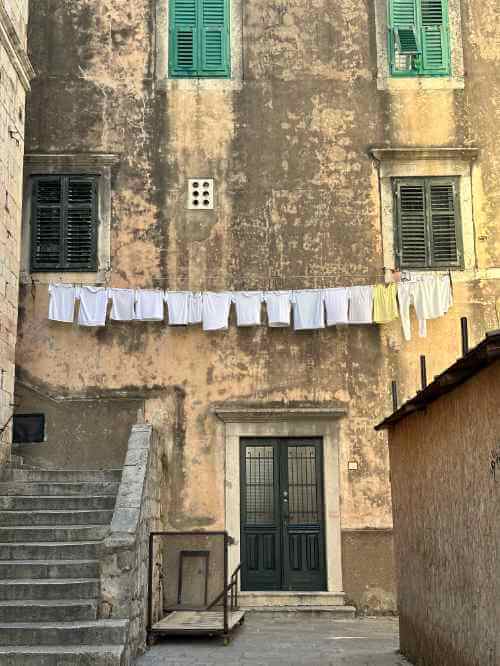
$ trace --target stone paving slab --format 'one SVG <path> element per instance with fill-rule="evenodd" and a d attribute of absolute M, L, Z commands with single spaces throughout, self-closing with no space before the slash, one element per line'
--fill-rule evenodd
<path fill-rule="evenodd" d="M 244 625 L 236 629 L 232 636 L 231 644 L 225 647 L 220 638 L 166 638 L 158 642 L 144 655 L 137 660 L 137 666 L 244 666 L 405 666 L 409 664 L 398 652 L 398 622 L 396 618 L 367 618 L 351 620 L 334 620 L 322 617 L 313 617 L 298 613 L 296 617 L 254 613 L 247 613 Z"/>

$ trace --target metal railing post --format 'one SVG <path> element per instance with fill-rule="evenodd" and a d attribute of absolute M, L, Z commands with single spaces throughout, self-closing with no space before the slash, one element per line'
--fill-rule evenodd
<path fill-rule="evenodd" d="M 149 579 L 148 588 L 148 625 L 147 630 L 149 634 L 152 627 L 152 598 L 153 590 L 152 592 L 153 580 L 153 543 L 154 535 L 150 532 L 149 539 L 149 570 L 148 575 Z"/>
<path fill-rule="evenodd" d="M 229 633 L 228 622 L 228 569 L 228 535 L 226 531 L 224 534 L 224 595 L 223 599 L 224 621 L 224 633 L 226 637 Z"/>

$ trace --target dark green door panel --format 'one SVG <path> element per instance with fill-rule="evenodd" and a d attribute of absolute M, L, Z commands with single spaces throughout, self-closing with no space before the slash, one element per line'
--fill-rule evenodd
<path fill-rule="evenodd" d="M 257 591 L 289 590 L 294 591 L 322 591 L 326 585 L 322 484 L 322 440 L 306 438 L 256 439 L 242 438 L 241 443 L 241 535 L 242 589 Z"/>

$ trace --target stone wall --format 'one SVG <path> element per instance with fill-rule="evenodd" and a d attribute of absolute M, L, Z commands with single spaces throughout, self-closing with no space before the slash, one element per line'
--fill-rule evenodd
<path fill-rule="evenodd" d="M 162 507 L 162 486 L 164 482 L 163 457 L 159 438 L 154 432 L 151 426 L 138 424 L 132 428 L 124 467 L 109 537 L 105 540 L 101 566 L 101 593 L 100 618 L 129 619 L 128 650 L 129 656 L 134 657 L 144 649 L 146 637 L 149 554 L 149 532 L 159 529 L 164 511 Z"/>
<path fill-rule="evenodd" d="M 26 31 L 28 16 L 28 0 L 0 0 L 0 465 L 8 459 L 10 454 L 11 430 L 10 418 L 13 411 L 14 393 L 14 366 L 17 331 L 18 291 L 20 264 L 22 193 L 23 175 L 25 97 L 32 72 L 26 54 Z"/>
<path fill-rule="evenodd" d="M 491 472 L 491 451 L 498 448 L 500 421 L 499 409 L 500 366 L 498 362 L 428 406 L 425 411 L 405 418 L 390 429 L 389 438 L 394 515 L 395 552 L 397 564 L 401 651 L 415 663 L 445 666 L 496 666 L 500 655 L 496 652 L 498 600 L 497 572 L 500 549 L 497 530 L 499 510 L 499 477 L 495 480 Z"/>

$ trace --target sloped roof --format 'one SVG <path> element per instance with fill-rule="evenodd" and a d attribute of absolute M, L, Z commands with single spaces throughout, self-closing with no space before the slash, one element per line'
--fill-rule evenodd
<path fill-rule="evenodd" d="M 387 429 L 416 411 L 420 411 L 443 395 L 449 393 L 485 368 L 496 362 L 500 357 L 500 330 L 489 332 L 483 341 L 439 375 L 424 389 L 420 391 L 412 398 L 406 402 L 392 414 L 374 428 L 378 431 Z"/>

